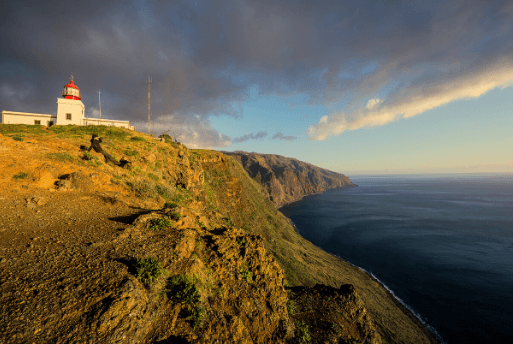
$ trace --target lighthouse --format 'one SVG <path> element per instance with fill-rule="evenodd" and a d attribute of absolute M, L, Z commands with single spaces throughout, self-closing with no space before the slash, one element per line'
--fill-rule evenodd
<path fill-rule="evenodd" d="M 57 98 L 57 114 L 28 113 L 24 112 L 2 110 L 2 124 L 43 125 L 49 127 L 55 125 L 102 125 L 120 127 L 134 130 L 135 128 L 131 126 L 129 121 L 91 118 L 85 118 L 85 107 L 81 100 L 82 98 L 80 90 L 75 84 L 72 73 L 69 83 L 64 86 L 64 90 L 61 93 L 61 98 Z"/>
<path fill-rule="evenodd" d="M 62 98 L 57 98 L 57 116 L 55 124 L 60 125 L 83 125 L 85 107 L 81 100 L 82 98 L 79 88 L 74 84 L 73 75 L 71 75 L 70 82 L 64 86 L 64 89 L 61 94 Z"/>

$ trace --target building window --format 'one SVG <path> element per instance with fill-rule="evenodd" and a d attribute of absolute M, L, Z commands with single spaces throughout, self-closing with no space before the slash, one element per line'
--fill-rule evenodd
<path fill-rule="evenodd" d="M 66 119 L 69 120 L 73 119 L 72 118 L 70 113 L 67 113 L 66 115 Z"/>
<path fill-rule="evenodd" d="M 35 120 L 34 123 L 36 125 L 40 125 L 41 124 L 40 120 Z"/>

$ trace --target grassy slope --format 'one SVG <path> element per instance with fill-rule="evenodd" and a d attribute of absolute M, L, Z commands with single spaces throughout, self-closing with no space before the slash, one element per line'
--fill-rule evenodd
<path fill-rule="evenodd" d="M 54 126 L 47 130 L 38 126 L 0 125 L 1 134 L 26 141 L 33 137 L 57 137 L 77 148 L 71 155 L 64 150 L 57 158 L 68 159 L 78 164 L 96 168 L 112 175 L 111 182 L 129 190 L 144 198 L 187 204 L 193 202 L 205 205 L 205 209 L 221 212 L 228 223 L 232 223 L 249 233 L 262 235 L 265 239 L 265 246 L 273 254 L 285 271 L 290 286 L 321 283 L 335 287 L 348 283 L 355 285 L 383 337 L 397 343 L 427 343 L 428 339 L 422 332 L 393 302 L 383 287 L 361 270 L 325 252 L 301 237 L 295 230 L 286 217 L 282 215 L 266 197 L 262 186 L 250 178 L 241 166 L 232 158 L 215 151 L 205 150 L 189 150 L 189 160 L 187 168 L 192 169 L 201 166 L 204 172 L 203 190 L 196 192 L 187 191 L 175 186 L 168 174 L 185 166 L 179 159 L 179 153 L 187 149 L 176 143 L 163 144 L 141 133 L 110 127 L 96 127 Z M 108 140 L 101 146 L 118 159 L 124 156 L 134 163 L 130 171 L 112 167 L 103 162 L 103 158 L 86 161 L 79 158 L 84 154 L 77 149 L 79 145 L 87 145 L 93 131 Z"/>

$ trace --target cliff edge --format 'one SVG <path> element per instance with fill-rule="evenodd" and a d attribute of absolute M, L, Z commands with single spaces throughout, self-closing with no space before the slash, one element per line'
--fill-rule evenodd
<path fill-rule="evenodd" d="M 361 270 L 324 252 L 298 235 L 288 221 L 264 195 L 266 191 L 232 158 L 211 150 L 190 150 L 182 144 L 161 142 L 143 134 L 114 127 L 100 127 L 0 125 L 0 310 L 0 343 L 230 343 L 429 343 L 430 339 L 416 323 L 396 305 L 384 288 Z M 84 151 L 93 132 L 103 137 L 102 147 L 117 159 L 124 157 L 131 162 L 123 168 L 105 162 L 102 154 Z"/>

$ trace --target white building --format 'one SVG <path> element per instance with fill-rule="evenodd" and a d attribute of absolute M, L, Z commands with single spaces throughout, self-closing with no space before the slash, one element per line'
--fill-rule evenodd
<path fill-rule="evenodd" d="M 72 76 L 69 84 L 65 85 L 62 94 L 62 98 L 57 99 L 57 115 L 29 113 L 9 111 L 2 111 L 2 124 L 17 124 L 40 125 L 48 126 L 55 125 L 102 125 L 122 127 L 134 130 L 134 127 L 130 125 L 129 121 L 110 120 L 106 119 L 88 118 L 84 117 L 85 109 L 84 105 L 81 101 L 81 94 L 79 89 L 74 83 Z"/>

